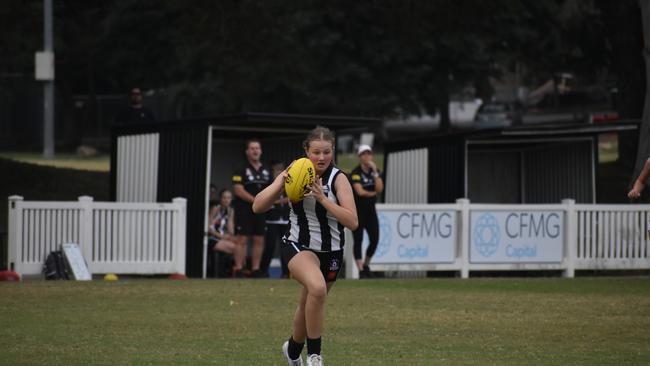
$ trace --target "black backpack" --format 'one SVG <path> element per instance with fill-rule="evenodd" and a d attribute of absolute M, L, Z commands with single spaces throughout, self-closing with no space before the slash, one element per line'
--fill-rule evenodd
<path fill-rule="evenodd" d="M 46 280 L 68 280 L 69 278 L 63 254 L 60 250 L 58 251 L 53 251 L 49 253 L 46 259 L 43 269 L 43 273 Z"/>

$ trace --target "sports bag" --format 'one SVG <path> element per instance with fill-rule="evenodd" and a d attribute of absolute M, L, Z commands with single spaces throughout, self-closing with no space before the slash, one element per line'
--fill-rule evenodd
<path fill-rule="evenodd" d="M 68 280 L 69 278 L 66 268 L 66 266 L 62 251 L 58 250 L 59 251 L 53 251 L 49 253 L 44 264 L 43 271 L 46 280 Z"/>

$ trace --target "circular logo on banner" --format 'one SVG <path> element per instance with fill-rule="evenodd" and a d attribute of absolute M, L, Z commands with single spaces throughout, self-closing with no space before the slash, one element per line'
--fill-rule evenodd
<path fill-rule="evenodd" d="M 473 231 L 473 241 L 475 246 L 479 253 L 485 257 L 490 257 L 497 251 L 500 240 L 500 231 L 496 217 L 489 213 L 485 213 L 478 218 Z"/>
<path fill-rule="evenodd" d="M 383 213 L 378 213 L 379 231 L 379 239 L 377 249 L 374 256 L 379 258 L 389 252 L 390 246 L 392 236 L 390 223 L 387 217 Z"/>

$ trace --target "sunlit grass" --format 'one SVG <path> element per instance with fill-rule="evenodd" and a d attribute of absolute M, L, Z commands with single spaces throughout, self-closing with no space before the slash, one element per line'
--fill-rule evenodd
<path fill-rule="evenodd" d="M 0 158 L 4 158 L 26 163 L 61 168 L 66 168 L 102 172 L 108 172 L 110 169 L 110 156 L 105 154 L 92 157 L 83 157 L 70 153 L 57 153 L 54 158 L 50 159 L 45 158 L 41 153 L 29 152 L 0 152 Z"/>
<path fill-rule="evenodd" d="M 599 135 L 598 142 L 598 163 L 608 163 L 617 161 L 619 157 L 618 145 L 618 135 L 614 133 L 604 134 Z"/>
<path fill-rule="evenodd" d="M 336 158 L 337 158 L 337 166 L 344 171 L 348 173 L 352 171 L 359 163 L 359 157 L 355 154 L 338 154 Z M 384 171 L 384 155 L 380 153 L 374 153 L 374 159 L 375 163 L 380 171 Z"/>

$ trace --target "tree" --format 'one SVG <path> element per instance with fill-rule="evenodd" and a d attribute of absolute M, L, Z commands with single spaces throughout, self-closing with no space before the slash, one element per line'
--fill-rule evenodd
<path fill-rule="evenodd" d="M 643 53 L 645 61 L 646 73 L 646 89 L 642 120 L 639 132 L 639 141 L 634 176 L 632 182 L 642 169 L 645 162 L 650 154 L 650 68 L 650 0 L 639 0 L 643 25 L 643 34 L 644 42 Z"/>
<path fill-rule="evenodd" d="M 382 1 L 378 0 L 334 1 L 196 1 L 190 6 L 181 1 L 125 0 L 98 2 L 68 0 L 55 3 L 55 26 L 57 58 L 57 85 L 69 115 L 74 108 L 72 95 L 89 94 L 92 108 L 95 94 L 123 93 L 135 84 L 166 93 L 177 117 L 208 115 L 246 111 L 341 114 L 384 118 L 396 114 L 441 113 L 443 129 L 451 128 L 447 114 L 450 97 L 469 85 L 477 85 L 482 96 L 489 97 L 488 79 L 519 68 L 527 71 L 525 78 L 531 85 L 546 80 L 555 72 L 566 71 L 592 79 L 607 69 L 625 70 L 616 53 L 627 48 L 612 36 L 618 28 L 609 23 L 609 15 L 621 11 L 619 6 L 604 0 L 561 0 L 534 2 L 517 0 L 496 0 L 488 2 L 428 0 Z M 12 2 L 7 11 L 0 10 L 11 31 L 0 34 L 0 46 L 6 54 L 15 56 L 0 59 L 0 70 L 12 70 L 24 63 L 31 74 L 34 45 L 25 49 L 20 31 L 29 33 L 28 41 L 40 39 L 39 32 L 26 32 L 39 27 L 23 26 L 16 18 L 40 19 L 40 1 L 33 0 L 22 6 Z M 68 131 L 79 131 L 81 126 L 69 125 Z M 71 141 L 80 137 L 71 132 Z"/>

